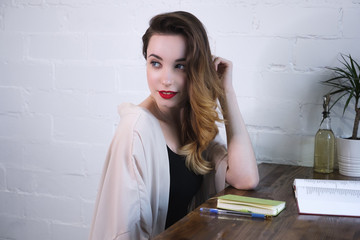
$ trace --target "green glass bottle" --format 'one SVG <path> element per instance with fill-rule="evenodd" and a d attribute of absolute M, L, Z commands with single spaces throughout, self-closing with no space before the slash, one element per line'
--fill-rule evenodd
<path fill-rule="evenodd" d="M 320 127 L 315 136 L 314 162 L 314 171 L 321 173 L 329 173 L 333 172 L 334 165 L 335 149 L 335 137 L 331 128 L 331 122 L 329 109 L 330 95 L 325 95 L 323 101 L 324 99 L 323 108 L 323 116 L 322 121 Z"/>

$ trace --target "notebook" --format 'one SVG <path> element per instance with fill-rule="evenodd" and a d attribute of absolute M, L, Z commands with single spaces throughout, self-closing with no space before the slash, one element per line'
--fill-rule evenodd
<path fill-rule="evenodd" d="M 285 209 L 286 202 L 284 201 L 275 200 L 259 198 L 249 197 L 229 194 L 222 196 L 218 197 L 217 204 L 217 208 L 245 212 L 250 212 L 255 213 L 264 214 L 268 216 L 277 216 L 281 211 Z"/>

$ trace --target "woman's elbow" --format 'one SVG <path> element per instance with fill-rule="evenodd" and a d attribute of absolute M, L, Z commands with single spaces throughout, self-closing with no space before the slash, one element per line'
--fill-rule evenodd
<path fill-rule="evenodd" d="M 241 190 L 251 190 L 256 188 L 259 182 L 259 178 L 257 177 L 250 177 L 248 178 L 241 180 L 243 181 L 236 182 L 233 184 L 231 185 L 235 188 Z"/>
<path fill-rule="evenodd" d="M 233 181 L 232 181 L 229 179 L 228 183 L 235 188 L 241 190 L 251 190 L 256 188 L 259 183 L 259 176 L 257 175 L 253 176 L 249 176 L 243 177 L 245 176 L 234 178 L 237 180 Z"/>

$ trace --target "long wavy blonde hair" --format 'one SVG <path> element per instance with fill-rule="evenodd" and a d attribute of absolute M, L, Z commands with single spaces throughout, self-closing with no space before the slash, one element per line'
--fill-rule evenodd
<path fill-rule="evenodd" d="M 207 174 L 212 168 L 211 163 L 202 158 L 202 154 L 209 144 L 218 134 L 218 129 L 216 122 L 222 121 L 218 110 L 222 111 L 217 100 L 223 98 L 224 94 L 223 88 L 214 66 L 212 56 L 206 31 L 202 23 L 193 15 L 187 12 L 178 11 L 176 12 L 166 13 L 155 16 L 150 21 L 149 27 L 142 38 L 143 42 L 143 56 L 147 59 L 147 50 L 150 39 L 154 34 L 179 34 L 185 37 L 186 41 L 186 66 L 188 98 L 184 108 L 184 120 L 181 127 L 182 132 L 181 139 L 182 148 L 180 150 L 182 155 L 186 155 L 186 166 L 197 174 Z"/>

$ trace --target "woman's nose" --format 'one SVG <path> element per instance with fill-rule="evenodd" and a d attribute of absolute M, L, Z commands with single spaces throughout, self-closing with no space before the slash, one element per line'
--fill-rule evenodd
<path fill-rule="evenodd" d="M 164 72 L 162 78 L 162 84 L 165 84 L 163 85 L 168 86 L 172 84 L 173 82 L 173 76 L 174 78 L 172 70 L 164 70 Z"/>

